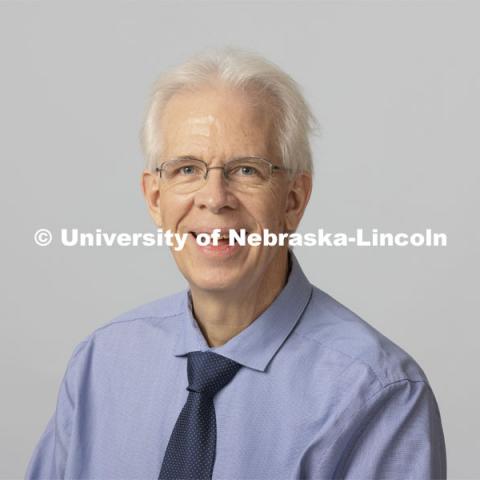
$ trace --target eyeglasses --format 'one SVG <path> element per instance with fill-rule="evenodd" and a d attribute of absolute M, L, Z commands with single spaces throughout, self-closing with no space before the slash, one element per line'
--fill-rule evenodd
<path fill-rule="evenodd" d="M 175 159 L 163 162 L 156 170 L 160 175 L 161 180 L 169 187 L 175 188 L 178 193 L 189 193 L 201 188 L 207 179 L 209 170 L 218 169 L 223 170 L 223 176 L 230 186 L 239 190 L 247 190 L 262 187 L 268 184 L 271 180 L 274 171 L 290 171 L 290 169 L 272 164 L 267 160 L 260 157 L 249 157 L 232 160 L 222 166 L 210 167 L 202 160 L 188 156 L 184 156 Z"/>

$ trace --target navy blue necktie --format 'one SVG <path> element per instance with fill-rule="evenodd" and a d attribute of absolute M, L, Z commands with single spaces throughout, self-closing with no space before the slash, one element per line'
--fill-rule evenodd
<path fill-rule="evenodd" d="M 171 435 L 166 451 L 159 476 L 159 480 L 170 480 L 189 479 L 202 480 L 211 479 L 216 451 L 216 419 L 213 398 L 217 392 L 230 382 L 241 367 L 241 365 L 234 361 L 210 351 L 195 351 L 188 354 L 187 374 L 189 384 L 187 388 L 189 394 L 186 402 L 177 420 Z"/>

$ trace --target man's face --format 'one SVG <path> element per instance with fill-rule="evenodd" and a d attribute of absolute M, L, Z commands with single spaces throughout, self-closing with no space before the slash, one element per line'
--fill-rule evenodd
<path fill-rule="evenodd" d="M 252 187 L 246 190 L 238 190 L 223 178 L 223 170 L 213 169 L 198 189 L 189 193 L 181 193 L 157 176 L 144 172 L 144 188 L 154 221 L 165 230 L 189 234 L 185 247 L 179 251 L 172 250 L 176 263 L 191 286 L 210 291 L 236 291 L 269 280 L 269 276 L 279 270 L 274 261 L 286 253 L 286 247 L 250 246 L 238 246 L 200 247 L 193 236 L 199 232 L 210 232 L 214 229 L 244 229 L 249 233 L 262 233 L 264 228 L 276 233 L 294 230 L 298 225 L 310 192 L 309 177 L 304 175 L 292 183 L 285 172 L 275 172 L 270 181 L 260 187 Z M 247 95 L 225 88 L 206 88 L 200 91 L 177 93 L 167 104 L 162 118 L 163 152 L 160 162 L 188 155 L 203 160 L 210 166 L 222 166 L 233 158 L 254 156 L 264 158 L 277 165 L 281 164 L 271 144 L 272 136 L 272 126 L 268 108 L 264 103 L 255 106 Z"/>

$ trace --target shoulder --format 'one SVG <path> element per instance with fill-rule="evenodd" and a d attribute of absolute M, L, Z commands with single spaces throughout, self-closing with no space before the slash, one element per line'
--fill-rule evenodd
<path fill-rule="evenodd" d="M 123 323 L 132 323 L 140 320 L 153 319 L 159 320 L 172 318 L 178 316 L 184 312 L 186 296 L 186 291 L 182 291 L 177 293 L 158 299 L 136 307 L 116 317 L 110 322 L 104 326 L 99 328 L 97 331 L 104 329 Z"/>
<path fill-rule="evenodd" d="M 351 370 L 374 379 L 377 386 L 382 388 L 395 383 L 404 381 L 428 383 L 425 373 L 411 355 L 393 342 L 356 314 L 329 295 L 314 286 L 312 296 L 299 329 L 295 331 L 306 342 L 315 344 L 320 356 L 328 355 L 331 360 L 341 365 L 342 371 Z"/>
<path fill-rule="evenodd" d="M 134 355 L 136 351 L 141 349 L 142 345 L 146 348 L 165 345 L 173 340 L 178 329 L 178 319 L 185 312 L 187 297 L 187 291 L 183 291 L 143 304 L 116 316 L 112 320 L 96 329 L 77 345 L 72 354 L 69 364 L 69 370 L 74 365 L 90 359 L 95 351 L 96 356 L 130 354 Z"/>

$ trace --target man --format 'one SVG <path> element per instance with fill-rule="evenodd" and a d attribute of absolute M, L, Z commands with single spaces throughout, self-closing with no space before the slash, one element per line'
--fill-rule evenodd
<path fill-rule="evenodd" d="M 286 246 L 231 246 L 225 237 L 215 246 L 199 246 L 197 236 L 219 229 L 223 238 L 233 229 L 252 233 L 296 231 L 310 196 L 312 164 L 308 138 L 312 116 L 294 81 L 274 65 L 257 56 L 230 49 L 199 55 L 162 77 L 155 89 L 142 134 L 148 164 L 141 181 L 150 214 L 158 227 L 189 236 L 184 248 L 171 252 L 190 289 L 132 310 L 91 334 L 73 353 L 61 386 L 57 408 L 30 462 L 27 478 L 149 479 L 162 478 L 274 479 L 381 478 L 406 479 L 446 478 L 444 438 L 437 404 L 424 373 L 411 357 L 335 300 L 309 283 L 292 251 Z"/>

